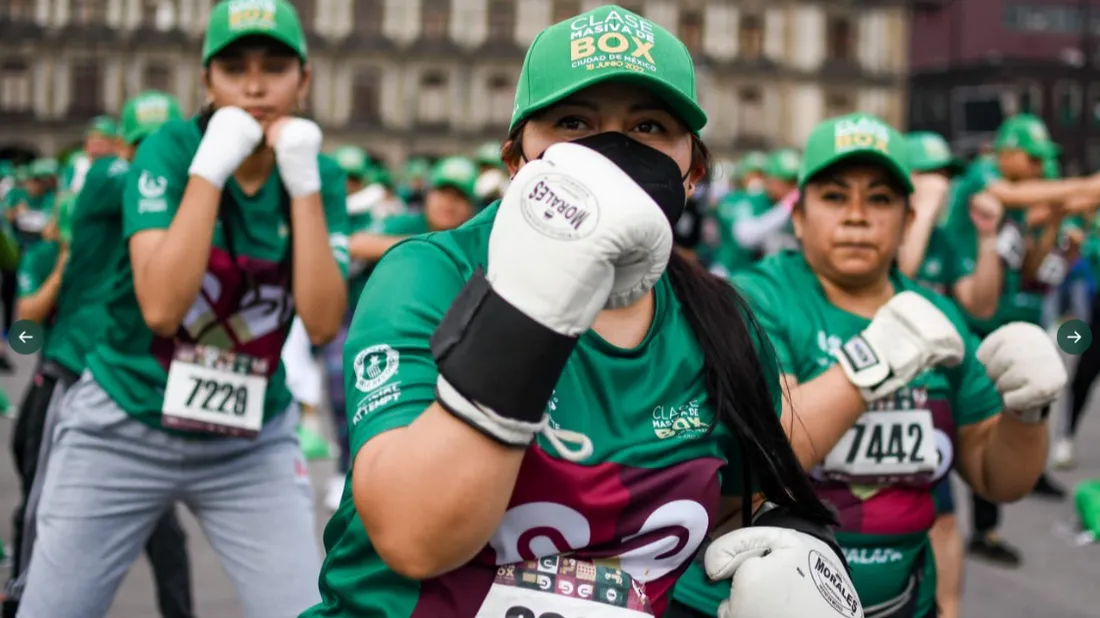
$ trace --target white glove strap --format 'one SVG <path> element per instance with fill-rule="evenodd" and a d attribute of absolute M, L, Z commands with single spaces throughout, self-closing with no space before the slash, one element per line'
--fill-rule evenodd
<path fill-rule="evenodd" d="M 861 334 L 851 338 L 835 351 L 834 355 L 845 372 L 852 384 L 858 387 L 865 401 L 871 401 L 892 391 L 888 379 L 891 374 L 891 369 L 883 355 Z"/>
<path fill-rule="evenodd" d="M 544 414 L 538 423 L 529 423 L 505 417 L 462 396 L 441 374 L 437 380 L 437 396 L 440 402 L 447 411 L 463 420 L 478 430 L 505 444 L 521 448 L 525 448 L 532 443 L 538 434 L 542 433 L 564 459 L 574 462 L 582 461 L 591 456 L 594 448 L 590 439 L 582 433 L 549 427 L 549 414 Z M 577 444 L 577 449 L 569 449 L 566 442 Z"/>
<path fill-rule="evenodd" d="M 1020 423 L 1034 425 L 1044 423 L 1047 419 L 1049 407 L 1040 408 L 1023 411 L 1019 411 L 1006 408 L 1003 413 L 1009 416 Z"/>
<path fill-rule="evenodd" d="M 278 168 L 283 183 L 291 197 L 303 197 L 320 191 L 321 185 L 318 158 L 323 137 L 320 128 L 313 122 L 300 118 L 292 118 L 286 122 L 280 131 L 277 141 L 274 146 Z"/>

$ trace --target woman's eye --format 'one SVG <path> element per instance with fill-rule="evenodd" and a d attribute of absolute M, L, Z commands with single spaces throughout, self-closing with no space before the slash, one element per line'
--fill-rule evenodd
<path fill-rule="evenodd" d="M 893 196 L 885 193 L 877 193 L 869 196 L 868 201 L 872 204 L 886 206 L 892 205 L 894 202 Z"/>
<path fill-rule="evenodd" d="M 291 62 L 280 59 L 271 61 L 265 62 L 264 68 L 267 73 L 280 74 L 286 72 L 291 64 Z"/>
<path fill-rule="evenodd" d="M 644 121 L 637 124 L 634 131 L 647 134 L 664 132 L 664 128 L 661 123 L 654 121 Z"/>
<path fill-rule="evenodd" d="M 584 130 L 587 126 L 584 120 L 575 116 L 567 116 L 560 119 L 556 124 L 556 126 L 562 129 L 571 131 Z"/>
<path fill-rule="evenodd" d="M 226 73 L 233 74 L 239 74 L 245 71 L 245 66 L 243 62 L 226 62 L 222 64 L 222 71 Z"/>
<path fill-rule="evenodd" d="M 842 203 L 846 201 L 846 195 L 839 191 L 826 191 L 822 196 L 823 200 L 834 203 Z"/>

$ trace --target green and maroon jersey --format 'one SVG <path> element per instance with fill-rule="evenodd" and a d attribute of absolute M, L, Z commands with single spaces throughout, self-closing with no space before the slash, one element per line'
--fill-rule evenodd
<path fill-rule="evenodd" d="M 926 577 L 920 586 L 916 615 L 923 615 L 935 605 L 935 564 L 928 553 L 928 534 L 936 515 L 931 487 L 954 465 L 957 430 L 998 414 L 1002 406 L 998 392 L 975 355 L 979 340 L 968 331 L 965 320 L 951 301 L 895 273 L 891 278 L 895 291 L 915 291 L 929 300 L 950 319 L 965 342 L 965 358 L 958 367 L 928 369 L 890 397 L 874 402 L 812 475 L 819 496 L 839 513 L 838 539 L 853 570 L 853 579 L 864 605 L 874 605 L 901 595 L 918 560 L 925 559 Z M 828 301 L 820 283 L 801 254 L 791 252 L 769 257 L 734 280 L 747 297 L 775 347 L 782 373 L 807 383 L 836 364 L 832 351 L 867 327 L 871 320 L 842 310 Z"/>
<path fill-rule="evenodd" d="M 721 494 L 740 495 L 740 462 L 735 438 L 717 419 L 706 391 L 701 350 L 666 276 L 655 287 L 655 314 L 648 335 L 636 349 L 617 348 L 592 331 L 583 334 L 546 407 L 554 428 L 582 432 L 592 440 L 595 452 L 581 463 L 566 461 L 541 435 L 526 453 L 505 517 L 485 548 L 470 563 L 425 582 L 406 579 L 389 569 L 373 548 L 352 501 L 350 474 L 341 504 L 325 530 L 326 557 L 320 579 L 322 603 L 302 614 L 307 617 L 466 618 L 482 615 L 505 616 L 510 608 L 520 608 L 535 615 L 596 616 L 631 618 L 663 615 L 673 586 L 717 520 Z M 414 237 L 397 245 L 381 260 L 364 291 L 349 330 L 344 361 L 352 454 L 378 434 L 409 425 L 434 401 L 438 374 L 428 342 L 452 302 L 477 267 L 487 265 L 487 245 L 497 207 L 492 205 L 457 230 Z M 778 411 L 778 367 L 773 359 L 769 366 Z"/>
<path fill-rule="evenodd" d="M 180 344 L 198 344 L 252 357 L 267 367 L 268 382 L 264 402 L 264 421 L 284 411 L 291 401 L 280 356 L 294 313 L 291 289 L 290 202 L 276 167 L 263 185 L 252 195 L 246 194 L 231 176 L 223 191 L 207 269 L 199 294 L 172 339 L 156 335 L 145 324 L 135 294 L 128 255 L 122 264 L 127 274 L 114 289 L 107 306 L 110 319 L 102 342 L 88 355 L 87 364 L 99 384 L 124 411 L 142 421 L 159 428 L 169 367 Z M 122 213 L 123 241 L 142 231 L 168 229 L 179 207 L 189 178 L 188 169 L 202 139 L 198 118 L 168 122 L 140 144 L 126 182 Z M 348 263 L 345 176 L 334 161 L 320 154 L 321 195 L 331 250 L 346 277 Z"/>

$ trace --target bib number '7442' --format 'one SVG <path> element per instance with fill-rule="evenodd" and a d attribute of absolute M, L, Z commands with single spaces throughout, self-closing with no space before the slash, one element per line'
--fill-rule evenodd
<path fill-rule="evenodd" d="M 931 480 L 939 463 L 931 412 L 927 410 L 866 411 L 828 455 L 823 466 L 826 478 L 850 483 L 878 485 L 907 481 Z"/>

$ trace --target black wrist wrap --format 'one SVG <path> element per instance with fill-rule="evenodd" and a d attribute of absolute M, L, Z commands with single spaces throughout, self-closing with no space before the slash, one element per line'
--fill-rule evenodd
<path fill-rule="evenodd" d="M 829 527 L 809 521 L 793 514 L 788 507 L 771 505 L 770 509 L 765 509 L 753 519 L 753 526 L 760 526 L 784 528 L 794 530 L 814 537 L 822 541 L 832 549 L 847 571 L 851 574 L 851 568 L 832 531 Z"/>
<path fill-rule="evenodd" d="M 479 268 L 456 297 L 430 341 L 431 349 L 440 373 L 463 397 L 504 417 L 524 422 L 537 423 L 542 417 L 546 406 L 578 339 L 557 333 L 527 316 L 495 293 Z"/>

